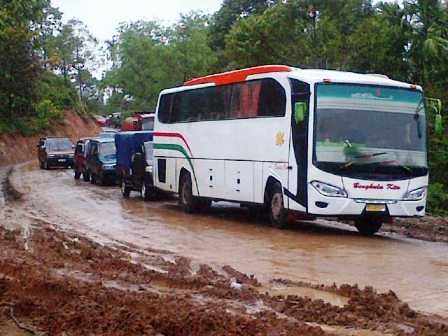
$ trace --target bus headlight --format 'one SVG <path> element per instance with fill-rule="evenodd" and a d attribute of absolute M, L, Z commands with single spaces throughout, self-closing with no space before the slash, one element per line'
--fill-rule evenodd
<path fill-rule="evenodd" d="M 336 197 L 347 198 L 348 196 L 347 192 L 343 189 L 329 184 L 318 181 L 314 181 L 310 183 L 319 193 L 325 196 L 332 197 Z"/>
<path fill-rule="evenodd" d="M 427 192 L 427 187 L 424 187 L 409 191 L 405 194 L 404 199 L 406 201 L 417 201 L 421 200 L 426 196 Z"/>

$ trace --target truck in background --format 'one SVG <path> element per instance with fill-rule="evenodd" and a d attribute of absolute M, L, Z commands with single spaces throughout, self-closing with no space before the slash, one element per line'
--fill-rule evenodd
<path fill-rule="evenodd" d="M 121 126 L 121 131 L 150 131 L 154 130 L 154 123 L 155 113 L 140 113 L 138 112 L 133 114 L 133 116 L 126 118 L 123 122 Z"/>

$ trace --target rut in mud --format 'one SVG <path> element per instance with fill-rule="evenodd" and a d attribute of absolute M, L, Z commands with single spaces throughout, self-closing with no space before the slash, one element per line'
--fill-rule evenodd
<path fill-rule="evenodd" d="M 103 244 L 116 245 L 121 248 L 130 246 L 136 250 L 151 250 L 168 251 L 172 254 L 188 257 L 195 263 L 217 266 L 228 265 L 245 273 L 255 275 L 260 282 L 267 283 L 272 279 L 281 278 L 317 284 L 357 284 L 362 287 L 371 286 L 382 292 L 392 290 L 414 309 L 448 317 L 448 266 L 446 258 L 448 251 L 447 243 L 432 243 L 409 239 L 399 234 L 383 233 L 373 238 L 362 237 L 347 225 L 321 221 L 317 223 L 299 223 L 285 230 L 276 230 L 250 219 L 245 209 L 226 205 L 215 205 L 209 213 L 200 215 L 185 215 L 174 201 L 144 203 L 135 192 L 128 201 L 122 198 L 119 190 L 114 187 L 101 188 L 81 182 L 75 182 L 70 170 L 39 171 L 35 165 L 28 164 L 18 168 L 12 178 L 12 183 L 27 196 L 24 202 L 25 216 L 56 224 L 61 229 L 76 232 Z"/>
<path fill-rule="evenodd" d="M 122 200 L 115 188 L 99 188 L 74 182 L 69 171 L 37 171 L 34 165 L 24 165 L 15 171 L 11 179 L 12 186 L 24 194 L 19 201 L 6 198 L 2 225 L 10 230 L 0 229 L 0 333 L 28 334 L 17 328 L 13 318 L 36 331 L 51 335 L 340 335 L 349 336 L 408 335 L 448 335 L 448 321 L 444 318 L 414 310 L 415 302 L 419 303 L 419 310 L 443 312 L 448 304 L 439 288 L 445 286 L 444 245 L 399 239 L 384 235 L 374 239 L 363 238 L 344 226 L 320 225 L 282 231 L 277 231 L 249 221 L 245 212 L 239 209 L 224 207 L 214 209 L 211 214 L 196 216 L 183 215 L 172 201 L 145 204 L 139 199 Z M 368 268 L 376 265 L 375 252 L 385 269 L 370 280 L 374 282 L 384 277 L 385 288 L 390 284 L 391 269 L 408 260 L 411 253 L 415 256 L 409 267 L 422 266 L 428 273 L 409 277 L 408 281 L 437 280 L 414 288 L 415 300 L 411 306 L 401 300 L 402 295 L 388 289 L 376 290 L 356 281 Z M 407 277 L 405 264 L 395 272 Z M 351 281 L 344 285 L 344 271 Z M 430 260 L 442 263 L 425 265 Z M 364 266 L 360 274 L 355 268 Z"/>
<path fill-rule="evenodd" d="M 34 227 L 27 251 L 21 233 L 0 229 L 0 301 L 3 308 L 0 320 L 5 324 L 8 319 L 8 306 L 13 309 L 15 317 L 24 324 L 49 335 L 137 335 L 360 335 L 390 334 L 399 335 L 409 332 L 415 335 L 448 335 L 448 325 L 413 311 L 392 292 L 380 294 L 369 288 L 361 290 L 355 286 L 328 287 L 277 280 L 275 284 L 291 288 L 308 288 L 346 298 L 345 306 L 336 306 L 321 299 L 312 299 L 295 295 L 281 296 L 272 296 L 260 290 L 258 281 L 227 266 L 217 271 L 206 265 L 194 269 L 187 258 L 175 258 L 172 262 L 159 258 L 144 258 L 146 265 L 157 267 L 159 271 L 152 270 L 141 263 L 133 263 L 127 253 L 99 245 L 82 237 L 63 234 L 44 224 Z M 362 334 L 367 328 L 371 332 Z"/>

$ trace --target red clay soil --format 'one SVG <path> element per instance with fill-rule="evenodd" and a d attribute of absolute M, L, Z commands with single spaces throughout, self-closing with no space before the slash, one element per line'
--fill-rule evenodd
<path fill-rule="evenodd" d="M 383 228 L 387 231 L 401 234 L 407 237 L 436 242 L 448 242 L 448 218 L 427 216 L 422 218 L 414 219 L 398 219 L 392 224 L 386 224 Z"/>
<path fill-rule="evenodd" d="M 0 335 L 11 329 L 14 318 L 24 326 L 47 335 L 284 335 L 332 335 L 325 326 L 348 327 L 352 330 L 369 329 L 396 335 L 448 335 L 448 324 L 439 318 L 426 316 L 412 310 L 393 293 L 378 294 L 372 288 L 360 289 L 355 286 L 329 287 L 298 284 L 281 280 L 286 285 L 308 286 L 320 290 L 331 292 L 348 298 L 348 303 L 343 307 L 338 307 L 326 302 L 298 296 L 273 296 L 259 293 L 257 280 L 226 266 L 217 271 L 206 265 L 200 265 L 196 272 L 187 258 L 178 257 L 171 261 L 157 259 L 157 271 L 150 269 L 147 265 L 133 262 L 127 252 L 99 245 L 82 237 L 56 231 L 49 224 L 36 224 L 26 244 L 19 232 L 7 231 L 0 227 Z M 235 279 L 243 284 L 239 289 L 234 286 Z"/>
<path fill-rule="evenodd" d="M 74 142 L 83 137 L 93 136 L 99 133 L 100 129 L 92 118 L 88 117 L 82 117 L 75 113 L 66 111 L 63 123 L 54 127 L 43 134 L 30 137 L 26 137 L 19 135 L 0 135 L 0 166 L 3 166 L 15 164 L 31 160 L 36 157 L 36 146 L 40 137 L 45 136 L 61 136 L 68 137 Z"/>

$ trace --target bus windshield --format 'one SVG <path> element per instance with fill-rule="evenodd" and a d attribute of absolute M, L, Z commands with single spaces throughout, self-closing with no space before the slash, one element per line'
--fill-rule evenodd
<path fill-rule="evenodd" d="M 427 174 L 426 127 L 426 120 L 423 95 L 420 91 L 402 88 L 355 84 L 318 84 L 317 89 L 317 100 L 315 118 L 315 135 L 314 158 L 319 168 L 346 176 L 372 175 L 381 174 L 385 175 L 422 176 Z"/>

